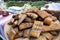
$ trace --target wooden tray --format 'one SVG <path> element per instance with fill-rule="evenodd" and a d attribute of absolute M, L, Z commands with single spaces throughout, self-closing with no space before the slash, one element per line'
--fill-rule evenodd
<path fill-rule="evenodd" d="M 7 40 L 9 40 L 8 37 L 7 33 L 10 29 L 11 30 L 12 27 L 9 25 L 8 24 L 10 20 L 6 23 L 5 22 L 4 30 L 4 34 Z"/>
<path fill-rule="evenodd" d="M 7 36 L 7 32 L 13 28 L 10 26 L 8 24 L 10 20 L 5 24 L 5 26 L 4 26 L 4 33 L 7 40 L 9 40 L 8 36 Z M 59 12 L 60 15 L 60 11 L 46 10 L 50 12 L 57 12 L 58 13 Z M 53 40 L 60 40 L 60 32 L 59 34 L 58 37 L 56 37 L 56 39 Z M 59 16 L 59 15 L 58 15 Z"/>

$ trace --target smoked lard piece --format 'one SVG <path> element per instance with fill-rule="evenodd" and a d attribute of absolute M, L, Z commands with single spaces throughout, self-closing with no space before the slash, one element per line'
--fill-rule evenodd
<path fill-rule="evenodd" d="M 51 31 L 50 33 L 54 36 L 57 36 L 59 33 L 55 31 Z"/>
<path fill-rule="evenodd" d="M 41 31 L 39 30 L 31 30 L 30 35 L 30 37 L 35 38 L 39 38 Z"/>
<path fill-rule="evenodd" d="M 19 14 L 15 14 L 11 17 L 14 18 Z"/>
<path fill-rule="evenodd" d="M 18 25 L 20 25 L 27 16 L 28 15 L 22 14 L 20 17 L 19 22 L 18 20 Z"/>
<path fill-rule="evenodd" d="M 16 14 L 15 14 L 11 17 L 14 18 L 16 17 Z"/>
<path fill-rule="evenodd" d="M 34 23 L 34 19 L 32 19 L 28 17 L 23 21 L 25 22 Z"/>
<path fill-rule="evenodd" d="M 44 19 L 44 23 L 49 25 L 53 22 L 57 20 L 58 19 L 54 16 L 49 16 L 51 17 L 48 17 Z"/>
<path fill-rule="evenodd" d="M 7 33 L 9 40 L 14 40 L 15 34 L 16 36 L 16 31 L 12 29 L 13 30 L 11 30 Z"/>
<path fill-rule="evenodd" d="M 27 15 L 28 16 L 32 18 L 33 19 L 39 18 L 38 17 L 38 15 L 34 13 L 26 13 Z"/>
<path fill-rule="evenodd" d="M 32 19 L 28 17 L 23 21 L 28 22 L 30 22 Z"/>
<path fill-rule="evenodd" d="M 60 29 L 60 23 L 56 22 L 54 22 L 52 23 L 51 24 L 49 27 L 53 29 L 51 30 Z"/>
<path fill-rule="evenodd" d="M 47 31 L 51 30 L 53 29 L 48 26 L 43 25 L 42 28 L 42 30 Z"/>
<path fill-rule="evenodd" d="M 19 38 L 23 36 L 23 31 L 19 31 L 15 36 L 15 40 L 17 38 Z"/>
<path fill-rule="evenodd" d="M 54 23 L 49 26 L 42 26 L 42 28 L 44 31 L 48 31 L 59 30 L 60 29 L 60 25 L 55 23 Z"/>
<path fill-rule="evenodd" d="M 29 9 L 24 13 L 28 12 L 26 13 L 29 13 L 33 12 L 33 9 L 31 8 Z"/>
<path fill-rule="evenodd" d="M 40 10 L 37 8 L 31 8 L 27 10 L 27 13 L 35 12 L 36 13 Z"/>
<path fill-rule="evenodd" d="M 59 35 L 55 38 L 52 40 L 60 40 L 60 32 Z"/>
<path fill-rule="evenodd" d="M 18 39 L 14 39 L 17 40 L 29 40 L 29 38 L 16 38 Z"/>
<path fill-rule="evenodd" d="M 16 24 L 12 24 L 12 27 L 15 28 L 16 26 Z"/>
<path fill-rule="evenodd" d="M 18 23 L 19 16 L 21 15 L 15 14 L 14 14 L 11 19 L 9 23 L 7 24 L 12 25 L 13 23 L 16 24 Z"/>
<path fill-rule="evenodd" d="M 46 19 L 45 17 L 44 23 L 49 25 L 53 22 L 52 18 L 48 17 Z"/>
<path fill-rule="evenodd" d="M 54 36 L 49 33 L 43 33 L 43 37 L 44 36 L 50 40 L 53 40 Z"/>
<path fill-rule="evenodd" d="M 32 8 L 34 10 L 32 11 L 36 13 L 40 10 L 37 8 Z"/>
<path fill-rule="evenodd" d="M 16 24 L 17 24 L 18 21 L 13 18 L 12 17 L 9 23 L 8 22 L 9 25 Z"/>
<path fill-rule="evenodd" d="M 14 19 L 12 17 L 10 21 L 8 24 L 11 25 L 14 23 Z"/>
<path fill-rule="evenodd" d="M 29 38 L 23 38 L 23 40 L 29 40 Z"/>
<path fill-rule="evenodd" d="M 17 34 L 18 32 L 18 28 L 13 28 L 13 29 Z"/>
<path fill-rule="evenodd" d="M 17 19 L 14 23 L 15 24 L 17 25 L 18 23 Z"/>
<path fill-rule="evenodd" d="M 53 16 L 49 17 L 52 18 L 53 21 L 56 21 L 57 19 L 57 17 Z"/>
<path fill-rule="evenodd" d="M 42 25 L 43 27 L 43 22 L 41 21 L 34 21 L 34 23 L 32 29 L 41 29 Z"/>
<path fill-rule="evenodd" d="M 20 30 L 27 29 L 27 28 L 31 28 L 33 24 L 34 23 L 21 23 L 19 27 Z"/>
<path fill-rule="evenodd" d="M 15 18 L 19 16 L 21 14 L 15 14 L 11 17 L 14 18 Z"/>
<path fill-rule="evenodd" d="M 17 38 L 14 40 L 23 40 L 23 38 Z"/>
<path fill-rule="evenodd" d="M 40 11 L 42 10 L 38 11 L 38 13 L 37 14 L 44 19 L 45 18 L 51 16 L 53 16 L 45 11 Z"/>
<path fill-rule="evenodd" d="M 28 22 L 33 23 L 34 23 L 34 19 L 33 19 Z"/>
<path fill-rule="evenodd" d="M 10 21 L 8 24 L 8 25 L 12 25 L 14 23 Z"/>
<path fill-rule="evenodd" d="M 47 38 L 42 35 L 37 39 L 35 40 L 47 40 Z"/>
<path fill-rule="evenodd" d="M 53 30 L 60 29 L 60 27 L 59 23 L 60 25 L 59 21 L 55 21 L 53 22 L 48 26 L 44 26 L 46 25 L 42 26 L 42 29 L 46 31 Z"/>
<path fill-rule="evenodd" d="M 30 29 L 26 29 L 28 30 L 24 30 L 24 32 L 23 36 L 28 38 L 29 37 Z"/>
<path fill-rule="evenodd" d="M 14 22 L 14 19 L 12 17 L 11 22 Z"/>

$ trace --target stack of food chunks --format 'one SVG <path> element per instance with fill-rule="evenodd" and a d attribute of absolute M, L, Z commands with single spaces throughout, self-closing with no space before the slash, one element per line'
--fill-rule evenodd
<path fill-rule="evenodd" d="M 37 8 L 33 8 L 28 10 L 25 12 L 20 13 L 22 14 L 17 13 L 19 14 L 14 14 L 11 19 L 10 22 L 9 21 L 7 25 L 11 26 L 12 27 L 10 31 L 8 32 L 7 33 L 9 40 L 55 40 L 53 39 L 59 35 L 59 33 L 60 25 L 58 24 L 60 24 L 58 20 L 56 19 L 58 18 L 49 13 L 45 11 L 40 10 Z"/>

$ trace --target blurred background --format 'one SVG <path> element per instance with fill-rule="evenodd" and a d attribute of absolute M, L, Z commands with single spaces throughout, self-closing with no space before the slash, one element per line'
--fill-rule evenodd
<path fill-rule="evenodd" d="M 38 8 L 40 8 L 44 5 L 50 2 L 60 2 L 60 0 L 4 0 L 4 2 L 5 2 L 7 7 L 14 6 L 23 6 L 23 5 L 28 3 L 29 4 L 32 6 L 34 6 Z"/>

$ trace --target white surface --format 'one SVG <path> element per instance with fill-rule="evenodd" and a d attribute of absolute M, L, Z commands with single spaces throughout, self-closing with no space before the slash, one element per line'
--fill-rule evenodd
<path fill-rule="evenodd" d="M 0 21 L 0 25 L 3 24 L 9 20 L 10 20 L 13 14 L 8 15 L 10 16 L 5 17 L 1 17 Z"/>
<path fill-rule="evenodd" d="M 11 6 L 13 7 L 10 7 L 7 9 L 16 10 L 18 11 L 23 9 L 23 7 Z"/>
<path fill-rule="evenodd" d="M 10 13 L 15 13 L 26 10 L 31 8 L 31 5 L 27 4 L 25 4 L 25 5 L 21 7 L 16 6 L 8 7 L 10 8 L 3 10 L 5 11 L 12 12 Z"/>
<path fill-rule="evenodd" d="M 3 10 L 11 13 L 15 13 L 20 11 L 24 9 L 22 7 L 12 6 L 13 7 L 8 7 L 10 8 Z"/>
<path fill-rule="evenodd" d="M 41 7 L 41 10 L 60 10 L 60 3 L 51 3 L 49 4 L 45 4 L 46 7 L 46 5 L 50 6 L 46 9 L 45 7 Z"/>

